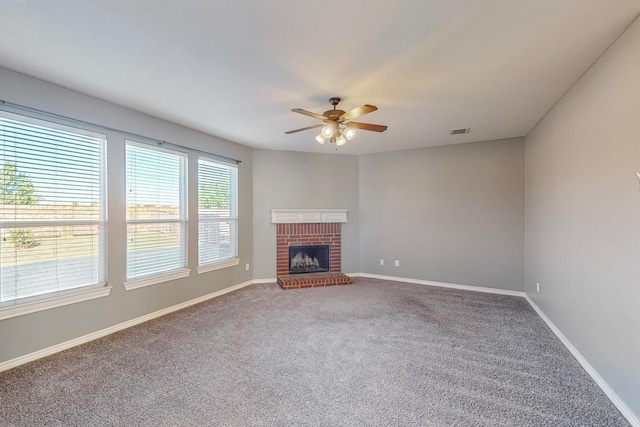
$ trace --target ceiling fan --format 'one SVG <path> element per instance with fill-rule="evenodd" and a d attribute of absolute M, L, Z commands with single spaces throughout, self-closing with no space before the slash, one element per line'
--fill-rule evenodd
<path fill-rule="evenodd" d="M 335 108 L 341 100 L 339 97 L 333 97 L 328 100 L 334 109 L 325 111 L 322 115 L 301 109 L 292 109 L 291 111 L 319 119 L 324 123 L 285 132 L 285 135 L 316 128 L 322 128 L 319 134 L 315 138 L 318 143 L 324 144 L 326 140 L 336 144 L 336 148 L 343 145 L 354 137 L 357 129 L 379 132 L 384 132 L 388 126 L 355 122 L 351 120 L 377 110 L 376 106 L 366 104 L 347 112 Z"/>

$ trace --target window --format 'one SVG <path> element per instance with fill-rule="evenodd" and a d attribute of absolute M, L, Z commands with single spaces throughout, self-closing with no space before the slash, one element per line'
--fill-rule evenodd
<path fill-rule="evenodd" d="M 106 172 L 105 163 L 106 137 L 100 134 L 0 111 L 0 309 L 35 300 L 42 301 L 47 298 L 63 298 L 70 295 L 69 290 L 99 286 L 105 289 L 106 245 Z"/>
<path fill-rule="evenodd" d="M 127 251 L 126 276 L 128 289 L 187 276 L 187 218 L 186 187 L 187 157 L 184 153 L 158 147 L 127 141 L 126 149 L 127 227 Z M 151 281 L 139 280 L 151 277 Z M 158 276 L 163 276 L 159 281 Z"/>
<path fill-rule="evenodd" d="M 224 267 L 230 265 L 236 265 L 240 262 L 237 257 L 237 166 L 218 162 L 200 156 L 198 165 L 198 267 Z"/>

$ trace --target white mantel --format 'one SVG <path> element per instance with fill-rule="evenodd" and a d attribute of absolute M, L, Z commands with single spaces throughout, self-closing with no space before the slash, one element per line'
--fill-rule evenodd
<path fill-rule="evenodd" d="M 271 223 L 347 223 L 347 209 L 271 209 Z"/>

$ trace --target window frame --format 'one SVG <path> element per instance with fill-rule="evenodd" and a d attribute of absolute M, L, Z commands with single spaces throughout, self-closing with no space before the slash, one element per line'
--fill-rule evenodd
<path fill-rule="evenodd" d="M 129 146 L 179 156 L 182 160 L 179 182 L 180 189 L 179 202 L 179 219 L 128 219 L 128 212 L 129 204 L 125 193 L 125 232 L 126 236 L 125 259 L 125 277 L 124 286 L 126 291 L 188 277 L 191 271 L 188 267 L 189 263 L 188 242 L 189 227 L 188 208 L 189 188 L 188 190 L 189 158 L 187 153 L 181 151 L 130 139 L 125 139 L 125 148 L 124 164 L 125 176 L 125 184 L 128 188 L 127 178 L 129 169 L 126 151 Z M 129 252 L 128 248 L 129 232 L 129 226 L 133 224 L 179 224 L 181 231 L 181 242 L 185 245 L 181 249 L 184 254 L 184 265 L 175 269 L 165 270 L 139 276 L 129 277 Z"/>
<path fill-rule="evenodd" d="M 238 265 L 240 261 L 238 254 L 238 238 L 239 222 L 238 199 L 238 168 L 237 164 L 221 161 L 205 155 L 199 155 L 198 160 L 197 183 L 197 189 L 196 193 L 198 213 L 197 217 L 198 221 L 197 227 L 198 235 L 198 254 L 197 261 L 199 274 Z M 201 162 L 205 162 L 226 167 L 234 171 L 231 175 L 229 192 L 230 194 L 230 203 L 234 205 L 230 207 L 230 215 L 217 218 L 202 218 L 201 215 L 199 199 L 200 199 L 200 184 L 201 186 L 200 166 Z M 202 222 L 213 223 L 230 222 L 230 231 L 233 249 L 231 256 L 210 262 L 201 264 L 200 248 L 201 244 L 200 226 Z"/>
<path fill-rule="evenodd" d="M 99 219 L 83 219 L 79 220 L 67 219 L 12 221 L 0 221 L 0 228 L 62 227 L 83 226 L 97 226 L 99 230 L 97 234 L 98 243 L 97 268 L 97 282 L 72 288 L 56 290 L 40 294 L 17 298 L 0 302 L 0 320 L 102 297 L 109 295 L 112 288 L 107 281 L 107 209 L 108 203 L 107 180 L 107 137 L 104 133 L 85 127 L 79 127 L 76 123 L 69 124 L 61 120 L 54 121 L 50 118 L 44 118 L 0 109 L 0 117 L 28 125 L 37 126 L 55 131 L 60 131 L 92 138 L 96 138 L 101 141 L 98 147 L 100 168 L 99 173 L 99 203 Z"/>

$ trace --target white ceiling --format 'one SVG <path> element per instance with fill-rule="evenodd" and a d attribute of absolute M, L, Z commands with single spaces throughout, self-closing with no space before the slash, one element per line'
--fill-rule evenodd
<path fill-rule="evenodd" d="M 330 108 L 328 98 L 339 95 L 343 100 L 339 107 L 347 111 L 365 103 L 377 105 L 379 110 L 356 120 L 390 126 L 386 133 L 361 132 L 338 152 L 350 155 L 524 136 L 640 13 L 640 0 L 348 0 L 303 1 L 297 0 L 243 0 L 221 1 L 185 0 L 0 0 L 0 65 L 36 77 L 232 141 L 258 148 L 332 153 L 334 147 L 315 143 L 316 129 L 285 136 L 285 131 L 320 123 L 312 118 L 289 111 L 294 107 L 321 113 Z M 449 136 L 450 129 L 471 127 L 469 135 Z"/>

